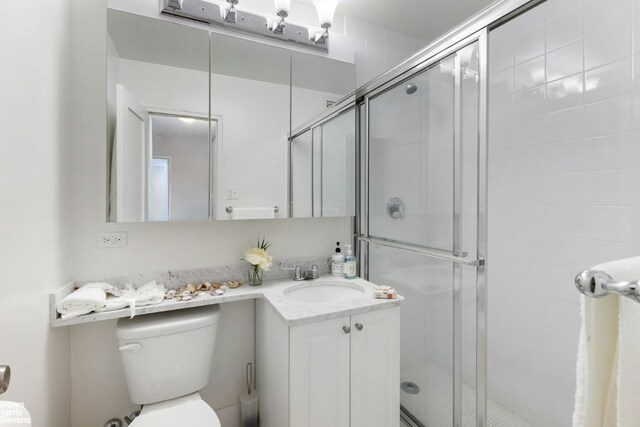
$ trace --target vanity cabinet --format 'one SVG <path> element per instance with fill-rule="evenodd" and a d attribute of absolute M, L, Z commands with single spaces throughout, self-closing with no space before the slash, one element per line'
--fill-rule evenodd
<path fill-rule="evenodd" d="M 295 326 L 289 326 L 263 301 L 258 301 L 256 321 L 257 365 L 257 385 L 261 396 L 260 407 L 261 427 L 393 427 L 399 425 L 399 306 Z"/>

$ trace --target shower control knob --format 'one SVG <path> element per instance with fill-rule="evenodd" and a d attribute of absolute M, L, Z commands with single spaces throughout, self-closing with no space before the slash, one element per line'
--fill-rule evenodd
<path fill-rule="evenodd" d="M 345 334 L 349 334 L 351 332 L 351 328 L 348 326 L 343 326 L 343 331 Z"/>
<path fill-rule="evenodd" d="M 360 323 L 356 323 L 355 326 L 358 331 L 362 331 L 363 329 L 363 325 Z"/>

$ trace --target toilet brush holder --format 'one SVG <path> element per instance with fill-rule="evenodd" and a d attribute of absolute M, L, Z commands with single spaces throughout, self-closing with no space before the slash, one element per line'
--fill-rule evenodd
<path fill-rule="evenodd" d="M 253 367 L 251 362 L 246 365 L 246 377 L 247 393 L 240 396 L 241 408 L 241 427 L 258 427 L 259 394 L 253 388 Z"/>
<path fill-rule="evenodd" d="M 254 391 L 250 394 L 245 394 L 241 395 L 240 399 L 241 405 L 241 427 L 258 427 L 258 419 L 259 397 L 258 393 Z"/>

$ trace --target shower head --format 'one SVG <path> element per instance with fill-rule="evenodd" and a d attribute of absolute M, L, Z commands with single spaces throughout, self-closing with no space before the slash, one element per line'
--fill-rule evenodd
<path fill-rule="evenodd" d="M 418 87 L 412 82 L 406 83 L 405 90 L 408 95 L 412 95 L 413 94 L 417 91 Z"/>

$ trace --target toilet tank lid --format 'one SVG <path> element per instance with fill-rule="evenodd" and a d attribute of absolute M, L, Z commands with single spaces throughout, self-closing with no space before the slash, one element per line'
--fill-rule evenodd
<path fill-rule="evenodd" d="M 119 339 L 139 339 L 172 334 L 201 328 L 212 325 L 218 322 L 220 309 L 219 304 L 216 305 L 196 308 L 184 309 L 138 316 L 132 319 L 118 319 L 116 326 L 116 334 Z"/>

